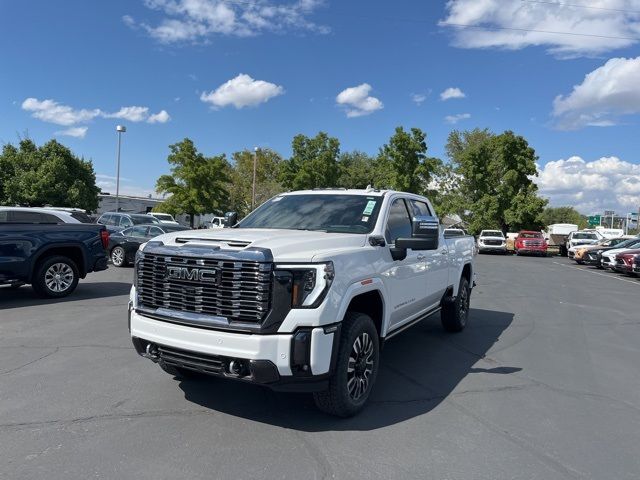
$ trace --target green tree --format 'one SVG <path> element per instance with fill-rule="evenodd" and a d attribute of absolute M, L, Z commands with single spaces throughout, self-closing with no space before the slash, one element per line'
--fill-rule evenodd
<path fill-rule="evenodd" d="M 270 149 L 259 149 L 255 152 L 247 150 L 236 152 L 232 155 L 233 163 L 230 173 L 229 196 L 230 209 L 238 212 L 241 219 L 251 211 L 253 188 L 253 172 L 254 158 L 256 162 L 256 207 L 275 195 L 282 192 L 283 188 L 279 181 L 279 172 L 283 159 L 278 153 Z"/>
<path fill-rule="evenodd" d="M 161 176 L 157 181 L 156 188 L 157 192 L 171 195 L 164 203 L 165 210 L 169 213 L 187 213 L 190 217 L 190 223 L 193 228 L 194 214 L 221 213 L 227 208 L 229 194 L 226 188 L 229 182 L 230 167 L 224 155 L 206 157 L 197 150 L 192 140 L 185 138 L 183 141 L 169 146 L 170 152 L 167 160 L 170 165 L 170 174 Z"/>
<path fill-rule="evenodd" d="M 540 222 L 543 226 L 546 226 L 558 223 L 565 223 L 578 225 L 580 229 L 587 227 L 588 221 L 586 217 L 578 212 L 575 208 L 570 206 L 552 207 L 548 206 L 542 211 L 539 218 Z"/>
<path fill-rule="evenodd" d="M 427 156 L 426 134 L 417 128 L 413 128 L 409 131 L 405 131 L 402 127 L 397 127 L 388 142 L 381 148 L 378 161 L 378 171 L 383 179 L 391 182 L 391 187 L 401 191 L 427 194 L 433 180 L 442 166 L 442 162 L 436 158 Z"/>
<path fill-rule="evenodd" d="M 294 137 L 292 143 L 292 157 L 281 164 L 280 179 L 284 188 L 292 190 L 337 187 L 339 173 L 338 164 L 338 156 L 340 152 L 340 144 L 337 138 L 329 137 L 324 131 L 312 138 L 299 134 Z"/>
<path fill-rule="evenodd" d="M 100 190 L 96 185 L 95 174 L 92 163 L 76 156 L 66 147 L 55 140 L 51 140 L 39 148 L 31 139 L 23 139 L 17 148 L 10 144 L 5 145 L 0 156 L 0 204 L 39 206 L 49 205 L 63 207 L 75 207 L 95 212 L 98 206 L 98 194 Z"/>
<path fill-rule="evenodd" d="M 537 175 L 535 152 L 524 138 L 507 131 L 500 135 L 495 135 L 485 130 L 476 130 L 469 132 L 452 132 L 449 138 L 447 149 L 455 174 L 458 175 L 461 215 L 468 221 L 471 232 L 477 232 L 484 228 L 496 228 L 506 231 L 514 231 L 525 228 L 540 228 L 539 216 L 548 201 L 538 196 L 537 186 L 530 178 Z"/>
<path fill-rule="evenodd" d="M 376 169 L 376 159 L 363 152 L 357 151 L 345 152 L 340 155 L 338 162 L 339 174 L 337 186 L 343 188 L 352 188 L 363 189 L 370 185 L 379 186 L 376 181 L 377 172 Z"/>

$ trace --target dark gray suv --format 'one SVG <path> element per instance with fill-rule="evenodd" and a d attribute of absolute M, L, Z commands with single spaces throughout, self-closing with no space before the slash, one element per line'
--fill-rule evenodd
<path fill-rule="evenodd" d="M 119 212 L 106 212 L 99 217 L 96 223 L 106 226 L 109 231 L 119 231 L 132 226 L 137 225 L 160 224 L 161 222 L 153 216 L 145 214 L 131 214 Z"/>

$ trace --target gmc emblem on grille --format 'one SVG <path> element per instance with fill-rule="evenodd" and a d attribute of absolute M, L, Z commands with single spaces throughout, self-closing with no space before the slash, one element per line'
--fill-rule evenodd
<path fill-rule="evenodd" d="M 218 274 L 217 270 L 209 270 L 194 268 L 171 266 L 167 266 L 166 279 L 177 280 L 199 281 L 206 283 L 216 283 Z"/>

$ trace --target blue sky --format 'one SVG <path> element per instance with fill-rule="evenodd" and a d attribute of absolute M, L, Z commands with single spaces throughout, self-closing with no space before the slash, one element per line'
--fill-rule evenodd
<path fill-rule="evenodd" d="M 640 167 L 638 129 L 640 106 L 640 0 L 577 0 L 569 6 L 557 1 L 510 0 L 396 1 L 157 0 L 71 1 L 25 1 L 0 3 L 0 143 L 13 142 L 26 133 L 39 144 L 55 136 L 79 155 L 92 159 L 102 187 L 111 191 L 115 172 L 116 123 L 127 125 L 122 154 L 123 190 L 132 194 L 152 191 L 156 178 L 167 170 L 168 145 L 189 136 L 207 156 L 263 145 L 289 156 L 291 138 L 298 133 L 313 135 L 322 129 L 339 138 L 343 149 L 375 153 L 398 125 L 419 127 L 428 133 L 429 154 L 443 157 L 447 134 L 453 129 L 489 128 L 499 133 L 507 128 L 526 137 L 540 157 L 540 187 L 554 204 L 573 204 L 587 214 L 604 208 L 637 211 L 640 200 Z"/>

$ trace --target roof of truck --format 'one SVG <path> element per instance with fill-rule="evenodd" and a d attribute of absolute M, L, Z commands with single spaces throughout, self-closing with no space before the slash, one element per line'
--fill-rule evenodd
<path fill-rule="evenodd" d="M 384 196 L 386 193 L 397 193 L 391 190 L 384 190 L 372 188 L 364 189 L 355 189 L 333 188 L 322 189 L 318 189 L 294 191 L 281 193 L 281 195 L 290 195 L 313 194 L 332 194 L 355 195 Z M 396 192 L 399 193 L 403 192 Z"/>

